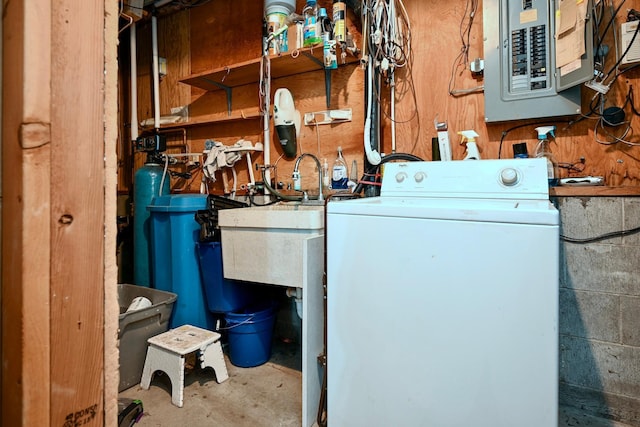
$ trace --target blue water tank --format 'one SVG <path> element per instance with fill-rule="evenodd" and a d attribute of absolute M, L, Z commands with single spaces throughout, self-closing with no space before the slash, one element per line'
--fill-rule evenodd
<path fill-rule="evenodd" d="M 178 297 L 174 305 L 170 326 L 172 328 L 187 324 L 211 330 L 215 329 L 215 318 L 207 308 L 200 272 L 198 255 L 196 247 L 199 240 L 200 227 L 195 218 L 196 212 L 207 208 L 207 196 L 196 194 L 176 194 L 172 195 L 156 197 L 148 208 L 150 215 L 152 280 L 156 289 L 176 293 Z"/>
<path fill-rule="evenodd" d="M 153 198 L 159 195 L 168 195 L 170 191 L 169 179 L 167 176 L 160 192 L 160 188 L 163 172 L 163 167 L 159 164 L 151 162 L 147 162 L 144 166 L 137 170 L 134 176 L 134 284 L 140 286 L 152 286 L 150 270 L 150 248 L 149 244 L 150 230 L 149 220 L 150 214 L 147 208 L 152 202 Z"/>

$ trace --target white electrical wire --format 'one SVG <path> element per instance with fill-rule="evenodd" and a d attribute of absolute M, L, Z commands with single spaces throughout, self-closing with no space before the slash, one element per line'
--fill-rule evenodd
<path fill-rule="evenodd" d="M 158 194 L 158 196 L 162 196 L 162 191 L 164 184 L 165 179 L 167 174 L 168 169 L 169 157 L 165 155 L 165 163 L 164 165 L 162 177 L 160 183 Z"/>
<path fill-rule="evenodd" d="M 371 148 L 371 128 L 373 109 L 371 104 L 375 101 L 381 104 L 381 96 L 378 92 L 379 88 L 374 88 L 372 81 L 375 77 L 374 69 L 383 77 L 390 86 L 390 112 L 387 117 L 391 120 L 392 153 L 396 151 L 396 119 L 395 115 L 396 89 L 395 69 L 407 67 L 408 80 L 410 89 L 412 88 L 410 63 L 411 47 L 411 28 L 408 14 L 402 0 L 363 0 L 363 58 L 367 58 L 366 63 L 367 86 L 368 90 L 364 135 L 365 153 L 370 164 L 377 165 L 381 160 L 380 154 Z"/>

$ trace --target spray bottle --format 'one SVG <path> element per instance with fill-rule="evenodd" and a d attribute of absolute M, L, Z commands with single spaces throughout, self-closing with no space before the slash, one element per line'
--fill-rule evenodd
<path fill-rule="evenodd" d="M 464 130 L 457 133 L 462 136 L 461 143 L 459 144 L 466 144 L 466 151 L 467 153 L 464 160 L 479 160 L 481 159 L 475 138 L 479 136 L 474 130 Z"/>
<path fill-rule="evenodd" d="M 549 144 L 548 135 L 555 137 L 554 133 L 557 128 L 554 126 L 544 126 L 535 128 L 538 135 L 538 143 L 536 148 L 535 157 L 540 158 L 544 157 L 547 161 L 547 168 L 548 182 L 550 186 L 557 186 L 559 183 L 559 173 L 558 164 L 550 149 Z"/>

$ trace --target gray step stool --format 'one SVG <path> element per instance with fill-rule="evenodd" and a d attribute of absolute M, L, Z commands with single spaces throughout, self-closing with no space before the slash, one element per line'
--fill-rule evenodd
<path fill-rule="evenodd" d="M 148 348 L 140 385 L 144 389 L 148 391 L 153 374 L 158 370 L 166 373 L 171 380 L 172 390 L 172 403 L 179 407 L 183 407 L 184 385 L 184 376 L 185 356 L 197 351 L 201 368 L 210 367 L 214 369 L 217 383 L 221 383 L 229 378 L 220 341 L 221 334 L 189 325 L 184 325 L 148 339 Z"/>

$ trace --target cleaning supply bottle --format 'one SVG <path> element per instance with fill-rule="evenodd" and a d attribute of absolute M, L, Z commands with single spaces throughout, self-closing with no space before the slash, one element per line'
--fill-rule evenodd
<path fill-rule="evenodd" d="M 321 43 L 322 41 L 318 18 L 318 9 L 316 0 L 308 0 L 303 10 L 304 24 L 304 38 L 303 47 L 310 47 Z"/>
<path fill-rule="evenodd" d="M 331 178 L 329 173 L 329 169 L 328 162 L 326 158 L 323 158 L 322 168 L 322 172 L 323 186 L 326 190 L 331 188 Z"/>
<path fill-rule="evenodd" d="M 559 173 L 558 164 L 550 149 L 548 135 L 555 137 L 554 133 L 557 127 L 553 126 L 543 126 L 535 128 L 538 135 L 538 143 L 536 148 L 535 157 L 540 158 L 544 157 L 547 161 L 547 168 L 548 182 L 550 186 L 557 186 L 559 183 Z"/>
<path fill-rule="evenodd" d="M 332 173 L 331 188 L 335 190 L 336 189 L 347 189 L 348 177 L 348 172 L 346 163 L 342 155 L 342 147 L 338 145 L 338 156 L 334 162 L 332 169 Z"/>
<path fill-rule="evenodd" d="M 457 133 L 462 136 L 461 143 L 459 144 L 466 144 L 466 155 L 463 160 L 479 160 L 481 159 L 475 138 L 479 136 L 474 130 L 464 130 Z"/>
<path fill-rule="evenodd" d="M 346 38 L 346 0 L 333 0 L 333 6 L 332 10 L 333 14 L 334 32 L 334 36 L 336 41 L 342 43 L 346 43 L 347 39 Z"/>
<path fill-rule="evenodd" d="M 319 26 L 321 29 L 321 35 L 323 42 L 323 56 L 325 69 L 337 69 L 336 41 L 333 35 L 333 25 L 329 17 L 325 8 L 320 8 L 319 13 Z"/>

